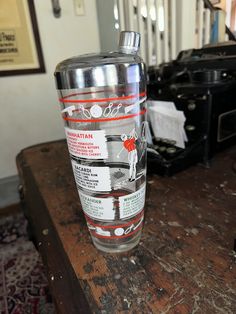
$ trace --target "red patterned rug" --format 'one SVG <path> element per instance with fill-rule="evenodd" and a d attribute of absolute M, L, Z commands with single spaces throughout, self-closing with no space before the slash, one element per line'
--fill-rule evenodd
<path fill-rule="evenodd" d="M 42 262 L 40 257 L 32 242 L 28 240 L 26 229 L 27 223 L 22 214 L 18 214 L 0 219 L 0 314 L 48 314 L 55 313 L 54 307 L 49 293 L 47 280 Z"/>

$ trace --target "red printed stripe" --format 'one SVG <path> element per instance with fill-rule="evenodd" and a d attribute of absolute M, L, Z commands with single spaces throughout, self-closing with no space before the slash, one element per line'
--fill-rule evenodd
<path fill-rule="evenodd" d="M 70 96 L 66 96 L 62 98 L 59 98 L 59 102 L 66 103 L 87 103 L 100 102 L 104 102 L 115 101 L 131 99 L 135 98 L 142 97 L 146 96 L 146 92 L 143 92 L 143 93 L 131 95 L 118 97 L 105 98 L 91 99 L 66 99 Z"/>
<path fill-rule="evenodd" d="M 143 223 L 143 221 L 141 225 L 141 226 L 137 228 L 137 229 L 130 233 L 125 235 L 119 236 L 106 236 L 100 235 L 94 232 L 95 231 L 89 231 L 95 236 L 93 237 L 101 238 L 112 239 L 116 239 L 125 238 L 130 236 L 134 234 L 140 230 L 141 228 L 142 230 Z"/>
<path fill-rule="evenodd" d="M 146 113 L 146 109 L 143 109 L 143 110 L 137 113 L 124 116 L 116 117 L 107 118 L 91 119 L 80 119 L 65 117 L 63 117 L 64 120 L 72 122 L 88 123 L 89 122 L 93 123 L 96 122 L 102 122 L 111 121 L 127 119 L 132 118 L 136 116 L 142 115 Z"/>
<path fill-rule="evenodd" d="M 122 227 L 123 229 L 123 227 L 127 227 L 139 221 L 143 215 L 144 211 L 142 210 L 138 215 L 136 218 L 131 221 L 129 221 L 129 223 L 113 226 L 107 226 L 96 224 L 94 224 L 89 216 L 85 214 L 87 220 L 89 224 L 90 224 L 95 227 L 99 227 L 105 229 L 114 229 Z"/>

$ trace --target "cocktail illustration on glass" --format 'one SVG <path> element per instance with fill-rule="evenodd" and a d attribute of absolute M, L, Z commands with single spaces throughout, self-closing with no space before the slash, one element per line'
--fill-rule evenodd
<path fill-rule="evenodd" d="M 141 58 L 137 54 L 140 42 L 140 34 L 133 32 L 121 32 L 118 52 L 103 53 L 79 56 L 64 61 L 58 64 L 55 73 L 56 82 L 61 110 L 72 167 L 81 205 L 94 245 L 99 249 L 106 252 L 120 252 L 130 250 L 139 243 L 143 225 L 146 182 L 146 142 L 144 128 L 146 117 L 146 77 L 145 66 Z"/>

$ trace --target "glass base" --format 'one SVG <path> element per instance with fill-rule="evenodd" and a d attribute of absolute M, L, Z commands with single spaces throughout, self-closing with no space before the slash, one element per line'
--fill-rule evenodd
<path fill-rule="evenodd" d="M 136 246 L 137 246 L 140 240 L 141 236 L 141 231 L 139 231 L 136 236 L 128 240 L 123 239 L 122 242 L 118 239 L 117 241 L 109 241 L 109 242 L 106 240 L 93 237 L 92 238 L 94 244 L 97 249 L 104 252 L 109 253 L 119 253 L 128 251 L 132 249 Z"/>

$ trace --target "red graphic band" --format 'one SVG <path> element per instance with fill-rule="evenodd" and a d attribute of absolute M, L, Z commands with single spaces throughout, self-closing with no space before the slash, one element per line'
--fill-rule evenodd
<path fill-rule="evenodd" d="M 114 239 L 118 239 L 125 238 L 131 236 L 137 232 L 142 229 L 143 223 L 143 221 L 140 226 L 137 229 L 130 233 L 124 235 L 118 236 L 114 235 L 110 236 L 102 235 L 98 234 L 92 230 L 89 231 L 93 234 L 92 235 L 98 238 Z"/>
<path fill-rule="evenodd" d="M 99 227 L 104 229 L 108 228 L 109 229 L 115 229 L 119 227 L 126 227 L 132 225 L 134 223 L 138 222 L 143 215 L 144 211 L 143 209 L 140 213 L 138 213 L 136 217 L 132 220 L 127 223 L 119 225 L 114 226 L 110 225 L 105 226 L 103 225 L 98 224 L 94 224 L 91 218 L 84 212 L 84 213 L 86 217 L 87 222 L 93 226 L 95 227 Z"/>
<path fill-rule="evenodd" d="M 66 99 L 71 96 L 71 95 L 63 97 L 64 98 L 59 98 L 59 102 L 66 103 L 87 103 L 100 102 L 104 102 L 124 100 L 131 99 L 135 98 L 142 97 L 146 96 L 146 92 L 142 92 L 144 93 L 130 95 L 126 96 L 115 97 L 107 98 L 88 99 Z"/>
<path fill-rule="evenodd" d="M 142 115 L 146 113 L 146 109 L 142 109 L 144 110 L 140 111 L 137 113 L 124 116 L 115 117 L 107 118 L 89 119 L 80 119 L 65 117 L 62 118 L 66 121 L 74 122 L 85 123 L 91 122 L 89 123 L 102 122 L 111 121 L 127 119 L 132 118 L 136 116 Z"/>

